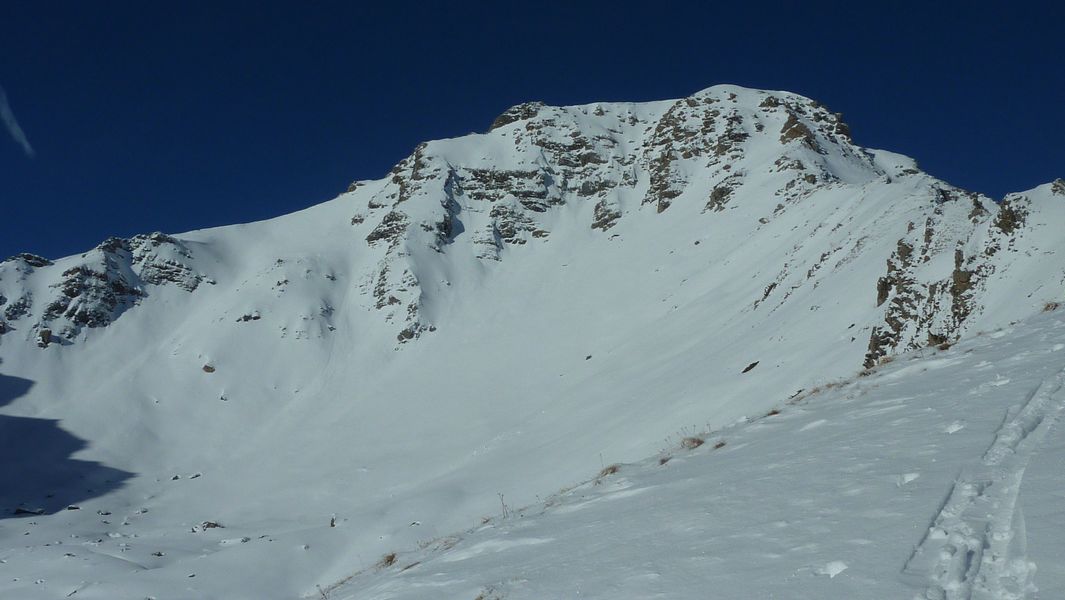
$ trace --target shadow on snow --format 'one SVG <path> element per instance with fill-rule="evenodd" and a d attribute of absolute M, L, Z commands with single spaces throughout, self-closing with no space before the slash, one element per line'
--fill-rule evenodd
<path fill-rule="evenodd" d="M 87 442 L 61 429 L 58 420 L 0 415 L 0 519 L 47 514 L 75 507 L 80 502 L 102 495 L 119 488 L 132 474 L 92 461 L 73 459 L 73 454 L 87 447 Z M 35 385 L 32 380 L 0 374 L 0 409 L 25 394 Z"/>

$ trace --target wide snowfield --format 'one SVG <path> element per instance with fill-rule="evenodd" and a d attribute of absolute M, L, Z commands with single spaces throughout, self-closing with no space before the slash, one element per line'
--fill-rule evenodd
<path fill-rule="evenodd" d="M 351 523 L 344 517 L 331 529 L 324 514 L 316 526 L 288 521 L 240 522 L 213 529 L 191 521 L 183 529 L 170 522 L 187 510 L 170 499 L 157 508 L 149 495 L 138 505 L 115 506 L 109 496 L 88 501 L 77 510 L 1 522 L 0 593 L 4 598 L 295 598 L 296 593 L 270 589 L 263 582 L 303 581 L 306 597 L 320 597 L 307 574 L 347 573 L 315 584 L 331 599 L 452 598 L 795 598 L 828 599 L 883 598 L 1065 598 L 1065 479 L 1062 475 L 1065 435 L 1058 420 L 1064 403 L 1065 317 L 1059 309 L 1002 330 L 982 333 L 947 350 L 929 349 L 905 355 L 865 375 L 803 392 L 775 409 L 712 432 L 680 431 L 669 448 L 645 460 L 618 465 L 562 491 L 544 489 L 540 501 L 521 507 L 497 499 L 495 512 L 468 516 L 468 528 L 450 531 L 413 521 L 407 526 L 419 542 L 396 542 L 387 553 L 350 555 Z M 426 506 L 445 506 L 451 500 L 428 486 L 411 486 Z M 171 485 L 196 485 L 185 473 Z M 85 511 L 96 512 L 88 526 Z"/>
<path fill-rule="evenodd" d="M 871 598 L 1065 598 L 1065 432 L 1057 421 L 1065 402 L 1065 324 L 1060 313 L 977 337 L 945 351 L 928 351 L 902 356 L 872 374 L 800 396 L 773 413 L 698 437 L 706 442 L 692 450 L 680 447 L 597 478 L 470 529 L 426 541 L 423 549 L 399 548 L 392 565 L 367 568 L 328 594 L 336 599 L 435 598 L 773 598 L 848 599 Z"/>

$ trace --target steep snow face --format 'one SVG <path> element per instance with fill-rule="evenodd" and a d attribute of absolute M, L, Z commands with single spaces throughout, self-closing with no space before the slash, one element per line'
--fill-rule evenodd
<path fill-rule="evenodd" d="M 907 157 L 854 146 L 839 115 L 797 95 L 717 86 L 678 101 L 557 107 L 526 103 L 503 113 L 488 133 L 425 143 L 382 180 L 359 182 L 333 201 L 269 221 L 169 236 L 157 234 L 107 242 L 84 255 L 54 261 L 23 255 L 0 264 L 1 433 L 23 431 L 30 420 L 59 442 L 12 443 L 13 477 L 36 472 L 43 483 L 0 488 L 0 508 L 46 514 L 0 522 L 0 539 L 51 575 L 40 585 L 24 570 L 8 588 L 27 598 L 80 589 L 79 598 L 131 587 L 130 564 L 139 590 L 231 599 L 234 574 L 254 563 L 261 572 L 247 598 L 303 595 L 391 552 L 463 527 L 501 504 L 524 505 L 613 462 L 645 458 L 689 428 L 720 427 L 766 410 L 805 388 L 846 376 L 900 352 L 944 343 L 1038 313 L 1065 296 L 1065 183 L 1050 184 L 996 203 L 924 175 Z M 71 538 L 86 576 L 45 544 Z"/>
<path fill-rule="evenodd" d="M 475 598 L 516 600 L 550 598 L 700 598 L 710 590 L 718 598 L 877 598 L 1004 599 L 1065 597 L 1065 573 L 1060 562 L 1065 515 L 1060 504 L 1061 453 L 1065 446 L 1061 418 L 1065 403 L 1065 319 L 1061 310 L 1016 326 L 975 337 L 943 352 L 933 348 L 912 352 L 871 373 L 798 396 L 768 412 L 723 429 L 693 435 L 658 455 L 632 464 L 612 465 L 601 473 L 532 505 L 515 508 L 417 547 L 402 549 L 386 564 L 368 566 L 323 591 L 336 600 Z"/>

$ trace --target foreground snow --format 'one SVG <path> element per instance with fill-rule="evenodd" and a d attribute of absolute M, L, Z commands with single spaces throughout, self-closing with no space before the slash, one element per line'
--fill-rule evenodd
<path fill-rule="evenodd" d="M 1065 481 L 1061 469 L 1065 434 L 1058 420 L 1065 401 L 1065 321 L 1059 312 L 964 342 L 946 351 L 926 351 L 904 356 L 872 374 L 796 398 L 772 413 L 700 437 L 706 442 L 692 450 L 680 447 L 600 477 L 469 530 L 425 541 L 424 549 L 399 549 L 393 564 L 366 569 L 327 593 L 334 599 L 496 598 L 519 599 L 566 598 L 839 598 L 1065 598 L 1065 503 Z"/>

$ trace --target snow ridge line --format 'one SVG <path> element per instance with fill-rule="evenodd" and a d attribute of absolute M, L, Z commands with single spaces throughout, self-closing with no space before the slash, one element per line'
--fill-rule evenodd
<path fill-rule="evenodd" d="M 903 574 L 916 577 L 927 586 L 923 595 L 916 596 L 914 600 L 1020 600 L 1032 597 L 1036 589 L 1031 580 L 1036 566 L 1027 559 L 1024 517 L 1017 502 L 1024 473 L 1031 458 L 1065 406 L 1065 368 L 1042 382 L 1021 405 L 1011 407 L 1003 424 L 977 466 L 964 469 L 955 482 L 947 499 L 903 568 Z"/>

